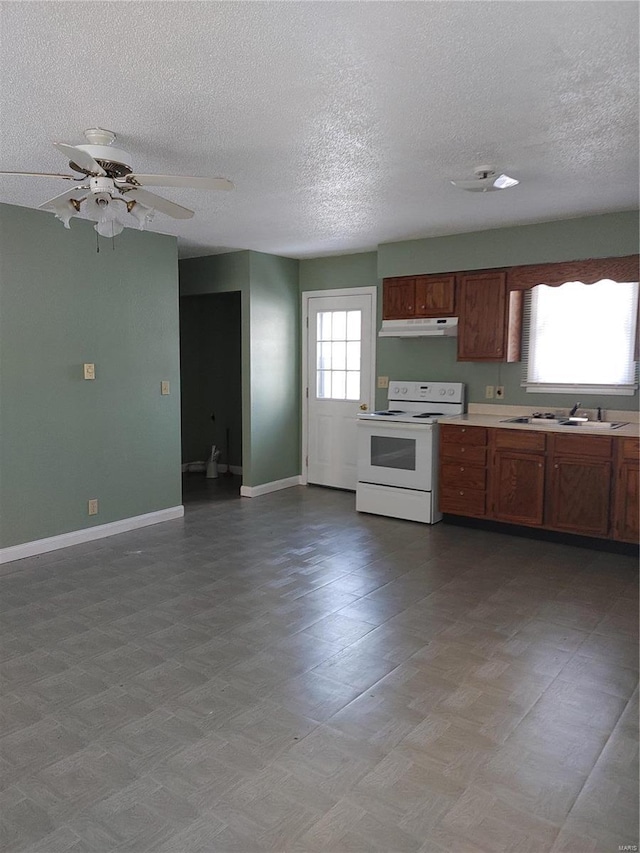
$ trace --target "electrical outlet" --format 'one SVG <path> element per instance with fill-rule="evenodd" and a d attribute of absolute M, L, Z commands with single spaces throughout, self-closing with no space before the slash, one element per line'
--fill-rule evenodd
<path fill-rule="evenodd" d="M 494 386 L 492 385 L 487 385 L 485 388 L 485 398 L 488 399 L 493 399 L 494 395 Z"/>
<path fill-rule="evenodd" d="M 95 364 L 91 363 L 84 363 L 83 367 L 84 377 L 85 380 L 95 380 Z"/>
<path fill-rule="evenodd" d="M 98 515 L 98 499 L 90 499 L 88 502 L 88 516 Z"/>
<path fill-rule="evenodd" d="M 505 398 L 504 397 L 504 386 L 498 385 L 500 386 L 496 386 L 495 390 L 495 394 L 496 398 L 501 399 Z"/>
<path fill-rule="evenodd" d="M 389 384 L 389 377 L 387 376 L 378 376 L 377 383 L 377 387 L 380 389 L 387 389 Z"/>
<path fill-rule="evenodd" d="M 165 380 L 161 382 L 161 395 L 169 395 L 170 393 L 170 382 Z"/>

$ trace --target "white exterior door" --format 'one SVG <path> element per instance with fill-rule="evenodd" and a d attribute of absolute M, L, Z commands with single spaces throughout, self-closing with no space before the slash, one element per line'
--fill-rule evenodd
<path fill-rule="evenodd" d="M 373 368 L 375 349 L 375 288 L 358 288 L 346 292 L 332 291 L 327 295 L 305 294 L 307 320 L 305 410 L 305 441 L 303 446 L 306 481 L 314 484 L 356 490 L 357 475 L 356 417 L 359 410 L 370 410 L 374 401 Z"/>

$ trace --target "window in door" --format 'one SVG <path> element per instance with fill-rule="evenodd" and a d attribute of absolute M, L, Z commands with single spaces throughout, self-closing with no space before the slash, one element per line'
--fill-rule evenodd
<path fill-rule="evenodd" d="M 316 384 L 316 391 L 318 399 L 356 400 L 360 399 L 361 318 L 361 310 L 350 311 L 322 311 L 317 313 Z"/>
<path fill-rule="evenodd" d="M 588 285 L 579 282 L 570 282 L 554 287 L 540 284 L 528 292 L 525 307 L 525 349 L 523 386 L 530 392 L 564 392 L 568 391 L 632 395 L 637 387 L 634 351 L 638 295 L 638 282 L 625 283 L 604 280 Z"/>

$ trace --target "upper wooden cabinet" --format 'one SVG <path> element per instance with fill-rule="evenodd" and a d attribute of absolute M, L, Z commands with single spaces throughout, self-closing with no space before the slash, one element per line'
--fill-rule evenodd
<path fill-rule="evenodd" d="M 402 277 L 402 278 L 383 279 L 383 319 L 400 319 L 411 318 L 415 316 L 415 277 Z"/>
<path fill-rule="evenodd" d="M 415 278 L 416 298 L 416 316 L 425 317 L 434 317 L 455 316 L 455 275 L 446 275 L 444 276 L 420 276 Z"/>
<path fill-rule="evenodd" d="M 522 293 L 507 290 L 507 272 L 498 270 L 494 272 L 462 273 L 458 275 L 457 296 L 459 321 L 458 336 L 458 361 L 519 361 L 520 354 Z"/>
<path fill-rule="evenodd" d="M 416 317 L 442 317 L 455 315 L 455 275 L 430 275 L 409 277 L 389 278 L 383 280 L 383 319 L 404 319 Z"/>

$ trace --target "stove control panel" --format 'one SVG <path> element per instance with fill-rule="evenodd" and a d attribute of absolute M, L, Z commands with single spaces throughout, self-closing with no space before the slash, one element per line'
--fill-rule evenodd
<path fill-rule="evenodd" d="M 420 382 L 391 380 L 389 383 L 388 400 L 408 400 L 418 402 L 446 401 L 452 403 L 464 403 L 464 383 L 432 382 Z"/>

